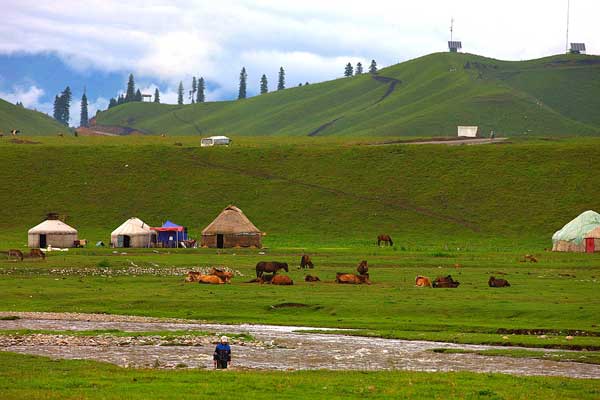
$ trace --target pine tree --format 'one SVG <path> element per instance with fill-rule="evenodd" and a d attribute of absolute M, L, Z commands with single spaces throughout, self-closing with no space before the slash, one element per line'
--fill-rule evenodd
<path fill-rule="evenodd" d="M 125 96 L 124 98 L 123 94 L 120 94 L 117 99 L 117 105 L 119 105 L 125 103 Z"/>
<path fill-rule="evenodd" d="M 54 100 L 53 111 L 53 118 L 57 120 L 58 121 L 60 121 L 60 97 L 57 95 L 56 95 Z"/>
<path fill-rule="evenodd" d="M 139 101 L 139 102 L 143 101 L 143 97 L 141 93 L 140 89 L 137 89 L 135 94 L 134 101 Z"/>
<path fill-rule="evenodd" d="M 278 79 L 278 83 L 277 90 L 284 90 L 285 88 L 285 72 L 283 68 L 284 67 L 280 67 Z"/>
<path fill-rule="evenodd" d="M 347 63 L 344 71 L 344 75 L 345 77 L 349 77 L 353 76 L 353 68 L 351 64 L 352 63 Z"/>
<path fill-rule="evenodd" d="M 190 95 L 192 104 L 195 103 L 197 87 L 197 81 L 195 75 L 192 80 L 192 87 Z"/>
<path fill-rule="evenodd" d="M 179 105 L 183 105 L 184 91 L 183 85 L 181 80 L 178 89 L 178 103 Z"/>
<path fill-rule="evenodd" d="M 70 117 L 70 107 L 72 96 L 71 91 L 68 85 L 58 98 L 58 105 L 57 120 L 63 124 L 68 125 Z"/>
<path fill-rule="evenodd" d="M 378 73 L 377 72 L 377 64 L 375 60 L 372 60 L 369 69 L 369 73 L 374 74 Z"/>
<path fill-rule="evenodd" d="M 355 73 L 355 75 L 361 75 L 363 72 L 363 67 L 361 62 L 358 62 L 356 66 Z"/>
<path fill-rule="evenodd" d="M 247 84 L 247 74 L 245 68 L 246 67 L 243 67 L 240 73 L 240 75 L 238 99 L 245 99 L 247 94 L 246 92 Z"/>
<path fill-rule="evenodd" d="M 135 84 L 133 74 L 130 74 L 129 76 L 125 98 L 125 102 L 128 102 L 135 101 Z"/>
<path fill-rule="evenodd" d="M 260 92 L 261 94 L 265 94 L 268 93 L 268 82 L 267 78 L 265 74 L 263 74 L 260 81 Z"/>
<path fill-rule="evenodd" d="M 203 77 L 199 77 L 201 78 L 198 80 L 197 89 L 197 95 L 196 102 L 201 103 L 205 101 L 205 82 Z"/>
<path fill-rule="evenodd" d="M 111 98 L 109 102 L 108 109 L 112 108 L 116 106 L 117 106 L 117 100 L 116 102 L 115 98 Z"/>
<path fill-rule="evenodd" d="M 88 103 L 85 89 L 81 99 L 81 103 L 80 122 L 80 127 L 88 127 L 89 123 L 88 118 Z"/>
<path fill-rule="evenodd" d="M 155 89 L 154 98 L 154 103 L 160 103 L 160 98 L 159 89 L 157 88 Z"/>

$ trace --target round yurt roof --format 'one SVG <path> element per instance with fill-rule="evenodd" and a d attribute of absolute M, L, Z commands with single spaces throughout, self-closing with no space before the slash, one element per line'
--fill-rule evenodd
<path fill-rule="evenodd" d="M 244 214 L 240 209 L 232 205 L 230 205 L 223 210 L 215 219 L 212 223 L 207 226 L 202 232 L 203 235 L 228 234 L 239 233 L 262 233 Z"/>
<path fill-rule="evenodd" d="M 584 212 L 568 223 L 560 230 L 554 233 L 552 239 L 554 242 L 559 241 L 573 241 L 578 244 L 582 242 L 584 238 L 589 237 L 590 233 L 593 238 L 593 232 L 591 231 L 597 232 L 600 227 L 600 214 L 594 211 L 589 210 Z"/>
<path fill-rule="evenodd" d="M 51 233 L 60 234 L 77 234 L 77 230 L 63 222 L 59 220 L 51 219 L 53 220 L 46 220 L 32 228 L 27 232 L 30 234 L 47 234 Z"/>
<path fill-rule="evenodd" d="M 126 221 L 117 228 L 111 233 L 111 236 L 124 235 L 130 236 L 141 235 L 147 235 L 152 232 L 149 226 L 142 221 L 138 218 L 132 217 Z"/>

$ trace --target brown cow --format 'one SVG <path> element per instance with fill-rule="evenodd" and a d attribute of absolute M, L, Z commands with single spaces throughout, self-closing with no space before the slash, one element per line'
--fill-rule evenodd
<path fill-rule="evenodd" d="M 335 282 L 341 284 L 361 284 L 365 283 L 369 285 L 371 284 L 369 278 L 369 274 L 359 275 L 344 273 L 336 273 L 336 278 Z"/>
<path fill-rule="evenodd" d="M 432 285 L 430 279 L 430 278 L 423 276 L 417 276 L 415 280 L 415 285 L 418 287 L 431 287 Z"/>
<path fill-rule="evenodd" d="M 289 276 L 283 275 L 277 275 L 273 276 L 270 283 L 274 285 L 293 285 L 293 281 Z"/>
<path fill-rule="evenodd" d="M 393 246 L 393 242 L 391 237 L 389 235 L 385 234 L 381 234 L 377 236 L 378 246 L 380 246 L 382 241 L 385 245 Z"/>
<path fill-rule="evenodd" d="M 507 280 L 503 279 L 496 279 L 495 277 L 491 276 L 489 279 L 488 283 L 489 287 L 509 287 L 511 286 L 509 282 Z"/>
<path fill-rule="evenodd" d="M 317 276 L 316 276 L 309 275 L 305 276 L 305 281 L 308 282 L 315 282 L 320 281 L 319 277 Z"/>
<path fill-rule="evenodd" d="M 361 275 L 366 275 L 368 272 L 368 264 L 366 260 L 362 260 L 358 266 L 357 268 L 357 272 Z"/>
<path fill-rule="evenodd" d="M 31 249 L 29 255 L 29 257 L 38 257 L 44 259 L 45 259 L 46 255 L 44 252 L 39 249 Z"/>
<path fill-rule="evenodd" d="M 9 258 L 12 257 L 18 258 L 21 261 L 23 261 L 24 256 L 22 251 L 17 249 L 11 249 L 9 250 L 8 250 L 7 254 Z"/>
<path fill-rule="evenodd" d="M 314 268 L 314 265 L 309 255 L 302 255 L 300 265 L 300 267 L 304 269 L 307 268 L 307 267 L 311 269 Z"/>
<path fill-rule="evenodd" d="M 195 271 L 189 271 L 186 276 L 185 281 L 186 282 L 198 282 L 200 277 L 202 274 L 201 272 Z"/>
<path fill-rule="evenodd" d="M 225 282 L 215 275 L 200 275 L 198 283 L 203 284 L 224 284 Z"/>
<path fill-rule="evenodd" d="M 438 277 L 433 281 L 432 286 L 434 288 L 457 288 L 461 282 L 455 281 L 452 279 L 451 275 L 449 275 L 445 277 Z"/>
<path fill-rule="evenodd" d="M 228 271 L 226 271 L 212 267 L 209 271 L 209 275 L 213 275 L 217 276 L 226 283 L 230 283 L 230 281 L 233 277 L 233 273 Z"/>

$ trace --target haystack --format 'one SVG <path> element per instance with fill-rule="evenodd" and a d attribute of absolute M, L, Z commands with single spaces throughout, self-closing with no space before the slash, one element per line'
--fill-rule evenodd
<path fill-rule="evenodd" d="M 600 251 L 600 213 L 589 210 L 584 212 L 568 223 L 560 230 L 554 233 L 552 237 L 553 245 L 553 251 L 580 252 L 591 252 Z"/>
<path fill-rule="evenodd" d="M 212 223 L 207 226 L 202 232 L 202 239 L 201 244 L 204 247 L 219 248 L 244 247 L 262 247 L 261 240 L 263 234 L 245 215 L 240 209 L 232 205 L 230 205 L 221 212 Z"/>
<path fill-rule="evenodd" d="M 33 248 L 45 248 L 49 246 L 60 248 L 67 248 L 74 247 L 74 242 L 79 239 L 77 230 L 58 219 L 48 219 L 43 222 L 30 229 L 28 232 L 28 247 Z"/>
<path fill-rule="evenodd" d="M 111 233 L 111 247 L 136 248 L 142 248 L 151 247 L 152 244 L 156 242 L 156 233 L 146 224 L 138 218 L 132 217 L 126 221 Z"/>

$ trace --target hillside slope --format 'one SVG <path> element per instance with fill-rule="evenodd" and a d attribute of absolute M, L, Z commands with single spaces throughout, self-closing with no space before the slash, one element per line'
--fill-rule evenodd
<path fill-rule="evenodd" d="M 271 144 L 251 143 L 225 148 L 199 148 L 195 138 L 40 138 L 42 144 L 26 146 L 0 142 L 0 156 L 5 164 L 12 167 L 0 169 L 0 181 L 12 183 L 13 190 L 0 190 L 0 243 L 23 244 L 28 228 L 38 223 L 48 211 L 69 215 L 68 222 L 79 228 L 82 237 L 105 241 L 111 231 L 129 217 L 138 216 L 154 227 L 168 219 L 188 226 L 195 236 L 228 204 L 240 206 L 257 226 L 268 233 L 264 240 L 267 245 L 317 246 L 362 244 L 371 245 L 378 233 L 390 233 L 399 246 L 485 242 L 495 246 L 512 240 L 517 246 L 530 241 L 549 246 L 551 234 L 582 211 L 599 208 L 600 178 L 589 171 L 591 166 L 600 164 L 600 138 L 559 141 L 528 141 L 524 143 L 478 146 L 416 146 L 406 145 L 372 146 L 328 143 L 290 144 L 286 141 Z M 23 171 L 37 171 L 44 165 L 43 173 L 23 175 Z M 173 146 L 174 140 L 182 142 L 182 146 Z"/>
<path fill-rule="evenodd" d="M 382 69 L 376 76 L 368 74 L 274 92 L 243 100 L 206 103 L 180 106 L 143 103 L 126 104 L 101 113 L 98 118 L 98 124 L 134 127 L 147 132 L 180 135 L 214 134 L 241 135 L 319 135 L 392 136 L 406 135 L 427 136 L 456 135 L 456 125 L 479 125 L 484 133 L 494 130 L 502 135 L 541 134 L 568 134 L 591 135 L 600 134 L 600 80 L 600 57 L 580 55 L 560 55 L 537 60 L 518 62 L 500 61 L 469 54 L 437 53 Z"/>
<path fill-rule="evenodd" d="M 54 135 L 58 133 L 68 133 L 69 129 L 43 113 L 16 106 L 15 105 L 0 99 L 0 132 L 8 133 L 13 129 L 20 130 L 22 135 Z"/>

